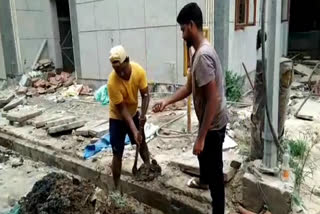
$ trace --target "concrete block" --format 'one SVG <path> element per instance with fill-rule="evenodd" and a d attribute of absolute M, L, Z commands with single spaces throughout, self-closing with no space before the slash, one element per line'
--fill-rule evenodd
<path fill-rule="evenodd" d="M 87 137 L 88 135 L 89 137 L 89 131 L 100 125 L 108 123 L 108 121 L 106 120 L 99 120 L 97 121 L 91 121 L 85 124 L 84 127 L 78 128 L 80 129 L 75 130 L 75 135 L 76 135 L 80 136 L 79 135 Z"/>
<path fill-rule="evenodd" d="M 10 112 L 7 114 L 7 118 L 8 120 L 13 122 L 17 122 L 21 123 L 30 119 L 38 116 L 42 114 L 43 110 L 41 109 L 33 109 L 27 108 L 25 109 L 21 109 L 20 111 L 16 111 Z"/>
<path fill-rule="evenodd" d="M 77 12 L 77 16 L 78 22 L 79 32 L 83 31 L 87 31 L 94 30 L 95 28 L 95 21 L 94 6 L 94 2 L 89 2 L 91 3 L 81 4 L 77 4 L 76 8 Z"/>
<path fill-rule="evenodd" d="M 31 86 L 31 78 L 27 75 L 26 74 L 22 75 L 22 76 L 19 83 L 20 86 L 27 87 Z"/>
<path fill-rule="evenodd" d="M 176 54 L 176 42 L 177 44 L 176 37 L 176 26 L 172 27 L 152 28 L 146 29 L 146 39 L 147 59 L 147 69 L 152 72 L 148 73 L 149 80 L 154 81 L 166 83 L 177 83 L 176 79 L 181 75 L 175 70 L 177 61 Z M 166 47 L 162 46 L 166 43 Z"/>
<path fill-rule="evenodd" d="M 51 115 L 53 116 L 48 116 L 37 118 L 34 119 L 36 120 L 31 121 L 31 125 L 32 125 L 36 128 L 40 128 L 45 126 L 46 124 L 46 123 L 60 119 L 64 116 L 61 115 Z"/>
<path fill-rule="evenodd" d="M 145 1 L 145 8 L 146 26 L 161 26 L 176 25 L 176 1 L 168 0 L 164 0 L 160 1 L 156 0 L 147 0 L 149 1 Z M 175 38 L 174 36 L 170 39 Z"/>
<path fill-rule="evenodd" d="M 25 97 L 20 97 L 22 98 L 18 98 L 14 99 L 5 106 L 3 108 L 4 111 L 8 111 L 15 108 L 16 107 L 23 104 Z"/>
<path fill-rule="evenodd" d="M 266 175 L 262 175 L 262 181 L 258 181 L 258 179 L 253 175 L 249 173 L 245 173 L 242 179 L 243 189 L 243 203 L 244 207 L 254 212 L 259 212 L 262 208 L 265 203 L 264 201 L 265 199 L 271 213 L 284 214 L 290 213 L 291 209 L 292 196 L 293 190 L 293 182 L 287 183 L 282 182 L 278 177 L 275 177 Z"/>
<path fill-rule="evenodd" d="M 69 117 L 65 117 L 60 119 L 55 119 L 57 120 L 50 121 L 45 124 L 46 128 L 49 128 L 65 124 L 76 121 L 76 117 L 70 116 Z"/>
<path fill-rule="evenodd" d="M 80 33 L 79 36 L 80 47 L 81 57 L 80 55 L 81 60 L 82 78 L 89 79 L 99 79 L 100 77 L 98 56 L 97 52 L 98 48 L 97 39 L 97 32 L 88 32 L 84 33 Z"/>
<path fill-rule="evenodd" d="M 0 108 L 7 104 L 14 99 L 15 96 L 13 95 L 15 94 L 11 94 L 7 96 L 1 96 L 0 99 Z"/>
<path fill-rule="evenodd" d="M 131 0 L 120 0 L 122 1 L 118 1 L 119 5 L 119 17 L 120 29 L 136 28 L 140 28 L 145 27 L 145 0 L 135 0 L 134 2 Z M 127 15 L 130 14 L 130 16 Z M 131 18 L 134 17 L 134 19 Z"/>
<path fill-rule="evenodd" d="M 51 134 L 59 133 L 60 132 L 72 130 L 83 126 L 85 123 L 85 121 L 75 121 L 73 122 L 72 122 L 65 124 L 52 127 L 48 129 L 48 133 Z"/>
<path fill-rule="evenodd" d="M 101 1 L 95 1 L 94 4 L 95 27 L 96 30 L 110 30 L 119 29 L 119 13 L 118 6 L 122 0 L 121 1 L 115 0 L 105 0 Z M 130 16 L 126 15 L 128 17 L 135 17 L 134 19 L 135 21 L 136 17 L 132 16 L 132 10 L 127 14 L 131 14 L 131 15 Z M 133 4 L 133 2 L 129 5 L 131 6 L 135 5 L 135 1 Z"/>
<path fill-rule="evenodd" d="M 89 130 L 89 134 L 91 137 L 95 137 L 99 138 L 108 133 L 109 131 L 109 125 L 107 124 L 102 124 L 102 125 L 92 128 L 94 129 Z"/>

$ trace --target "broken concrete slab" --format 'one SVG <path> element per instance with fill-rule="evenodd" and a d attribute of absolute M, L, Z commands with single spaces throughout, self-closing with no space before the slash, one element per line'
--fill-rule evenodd
<path fill-rule="evenodd" d="M 22 75 L 22 76 L 19 83 L 20 86 L 27 87 L 31 86 L 31 77 L 29 75 L 26 74 Z"/>
<path fill-rule="evenodd" d="M 8 96 L 0 95 L 0 108 L 1 108 L 13 100 L 15 96 L 14 94 L 9 94 Z"/>
<path fill-rule="evenodd" d="M 65 131 L 69 131 L 83 126 L 85 123 L 85 121 L 75 121 L 73 122 L 72 122 L 65 124 L 52 127 L 48 129 L 48 133 L 50 134 L 54 134 Z"/>
<path fill-rule="evenodd" d="M 15 108 L 16 107 L 23 104 L 25 97 L 19 97 L 21 98 L 16 98 L 12 100 L 6 105 L 3 107 L 4 112 L 5 111 L 8 111 Z"/>
<path fill-rule="evenodd" d="M 308 67 L 301 64 L 298 64 L 294 66 L 294 72 L 297 74 L 304 76 L 310 76 L 312 73 L 312 69 L 311 69 Z"/>
<path fill-rule="evenodd" d="M 16 122 L 21 123 L 30 119 L 38 116 L 42 114 L 43 110 L 41 109 L 34 109 L 26 108 L 18 111 L 9 112 L 6 117 L 9 121 L 14 122 Z"/>
<path fill-rule="evenodd" d="M 76 120 L 76 117 L 72 116 L 67 116 L 69 117 L 65 117 L 63 118 L 50 121 L 45 124 L 46 128 L 49 128 L 65 124 L 72 122 Z"/>
<path fill-rule="evenodd" d="M 46 124 L 46 123 L 56 120 L 60 119 L 64 116 L 62 115 L 55 115 L 47 116 L 49 115 L 45 115 L 38 117 L 31 121 L 30 121 L 32 126 L 34 126 L 36 128 L 40 128 L 45 126 Z"/>
<path fill-rule="evenodd" d="M 109 126 L 106 122 L 106 124 L 103 124 L 93 128 L 89 130 L 89 136 L 94 137 L 100 138 L 101 137 L 109 132 Z"/>
<path fill-rule="evenodd" d="M 310 76 L 306 76 L 302 78 L 297 81 L 297 82 L 305 84 L 308 84 L 309 82 Z M 310 79 L 311 84 L 315 84 L 316 82 L 320 80 L 320 75 L 314 75 L 311 77 L 311 81 Z"/>
<path fill-rule="evenodd" d="M 176 166 L 176 167 L 180 168 L 181 171 L 191 175 L 198 176 L 200 176 L 199 165 L 197 157 L 193 155 L 191 150 L 180 155 L 175 159 L 171 161 L 170 160 L 170 165 Z M 223 165 L 224 180 L 226 183 L 230 181 L 235 175 L 238 169 L 234 168 L 236 167 L 231 166 L 231 163 L 236 162 L 242 162 L 242 158 L 238 155 L 234 153 L 231 151 L 226 151 L 228 152 L 223 152 L 223 159 L 224 167 Z"/>
<path fill-rule="evenodd" d="M 86 137 L 90 136 L 89 135 L 89 131 L 93 132 L 95 130 L 93 130 L 94 128 L 103 124 L 106 124 L 107 127 L 108 120 L 99 120 L 97 121 L 89 121 L 89 122 L 85 124 L 85 126 L 76 130 L 75 131 L 75 135 L 80 135 Z"/>
<path fill-rule="evenodd" d="M 290 213 L 291 209 L 292 196 L 293 192 L 293 182 L 287 183 L 282 182 L 279 178 L 267 175 L 262 174 L 262 181 L 260 181 L 253 175 L 249 173 L 245 173 L 242 179 L 243 189 L 243 205 L 248 209 L 252 211 L 257 212 L 261 211 L 263 207 L 266 202 L 263 200 L 267 200 L 268 207 L 271 213 L 284 214 Z"/>

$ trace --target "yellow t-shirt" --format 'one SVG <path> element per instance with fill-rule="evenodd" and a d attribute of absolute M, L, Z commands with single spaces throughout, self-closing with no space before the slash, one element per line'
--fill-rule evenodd
<path fill-rule="evenodd" d="M 116 105 L 122 103 L 122 102 L 126 105 L 129 112 L 133 117 L 136 114 L 138 105 L 138 93 L 139 89 L 144 89 L 148 86 L 146 72 L 140 65 L 134 62 L 130 62 L 131 68 L 132 68 L 132 72 L 129 80 L 127 81 L 119 77 L 114 70 L 113 70 L 109 76 L 108 83 L 108 91 L 110 99 L 110 107 L 109 109 L 110 113 L 109 117 L 113 119 L 118 119 L 122 120 L 123 119 L 120 113 L 116 107 Z"/>

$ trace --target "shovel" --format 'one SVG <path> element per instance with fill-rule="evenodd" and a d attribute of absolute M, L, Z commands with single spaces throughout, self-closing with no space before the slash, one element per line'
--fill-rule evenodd
<path fill-rule="evenodd" d="M 134 164 L 132 170 L 132 174 L 135 176 L 136 175 L 138 171 L 137 166 L 138 157 L 140 149 L 140 145 L 136 144 L 136 150 Z M 144 141 L 140 143 L 145 143 L 144 127 L 140 127 L 139 131 L 142 135 L 142 141 Z"/>

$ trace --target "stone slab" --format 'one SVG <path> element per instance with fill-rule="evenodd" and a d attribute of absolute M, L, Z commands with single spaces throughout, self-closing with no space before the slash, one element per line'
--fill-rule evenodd
<path fill-rule="evenodd" d="M 50 121 L 45 124 L 46 128 L 49 128 L 65 124 L 69 124 L 68 123 L 76 121 L 76 117 L 72 116 L 68 116 L 60 119 Z"/>
<path fill-rule="evenodd" d="M 21 123 L 30 119 L 38 116 L 42 114 L 43 110 L 41 109 L 33 109 L 25 108 L 27 109 L 22 109 L 19 111 L 9 112 L 6 117 L 9 121 L 13 122 L 17 122 Z"/>
<path fill-rule="evenodd" d="M 181 171 L 191 175 L 198 176 L 200 176 L 199 165 L 199 163 L 197 157 L 193 155 L 191 150 L 180 155 L 175 159 L 170 161 L 170 164 L 179 168 L 180 168 Z M 235 160 L 238 162 L 242 162 L 241 157 L 240 157 L 232 152 L 234 151 L 226 151 L 228 152 L 223 152 L 223 157 L 224 167 L 223 165 L 224 180 L 226 183 L 230 181 L 235 175 L 237 171 L 238 170 L 230 166 L 233 161 Z"/>
<path fill-rule="evenodd" d="M 95 137 L 99 138 L 108 133 L 109 131 L 109 125 L 107 124 L 102 124 L 102 125 L 95 127 L 90 130 L 89 129 L 89 134 L 91 137 Z"/>
<path fill-rule="evenodd" d="M 38 117 L 31 121 L 31 125 L 35 127 L 36 128 L 40 128 L 45 126 L 46 124 L 46 123 L 60 119 L 64 116 L 60 115 L 53 115 L 49 116 L 49 115 L 44 116 L 45 115 Z"/>
<path fill-rule="evenodd" d="M 72 122 L 65 124 L 52 127 L 49 128 L 48 131 L 49 134 L 53 134 L 65 131 L 67 131 L 75 129 L 81 127 L 85 124 L 85 121 L 76 121 Z"/>
<path fill-rule="evenodd" d="M 18 98 L 11 100 L 7 105 L 6 104 L 3 108 L 4 111 L 8 111 L 15 108 L 16 107 L 23 104 L 25 97 L 20 97 L 22 98 Z"/>
<path fill-rule="evenodd" d="M 89 122 L 85 124 L 85 126 L 80 128 L 76 130 L 75 131 L 75 135 L 87 137 L 89 136 L 89 132 L 91 129 L 91 131 L 96 127 L 101 125 L 104 124 L 107 126 L 108 120 L 99 120 L 97 121 L 89 121 Z"/>
<path fill-rule="evenodd" d="M 2 107 L 7 104 L 12 100 L 14 99 L 15 95 L 13 94 L 11 94 L 7 96 L 1 96 L 0 94 L 0 107 Z"/>
<path fill-rule="evenodd" d="M 266 202 L 270 212 L 280 214 L 287 214 L 291 212 L 291 206 L 293 190 L 293 181 L 286 183 L 283 182 L 277 177 L 270 176 L 266 175 L 262 175 L 262 181 L 260 181 L 253 175 L 249 173 L 245 173 L 242 179 L 243 189 L 243 203 L 244 207 L 245 207 L 251 211 L 256 212 L 260 212 Z"/>

